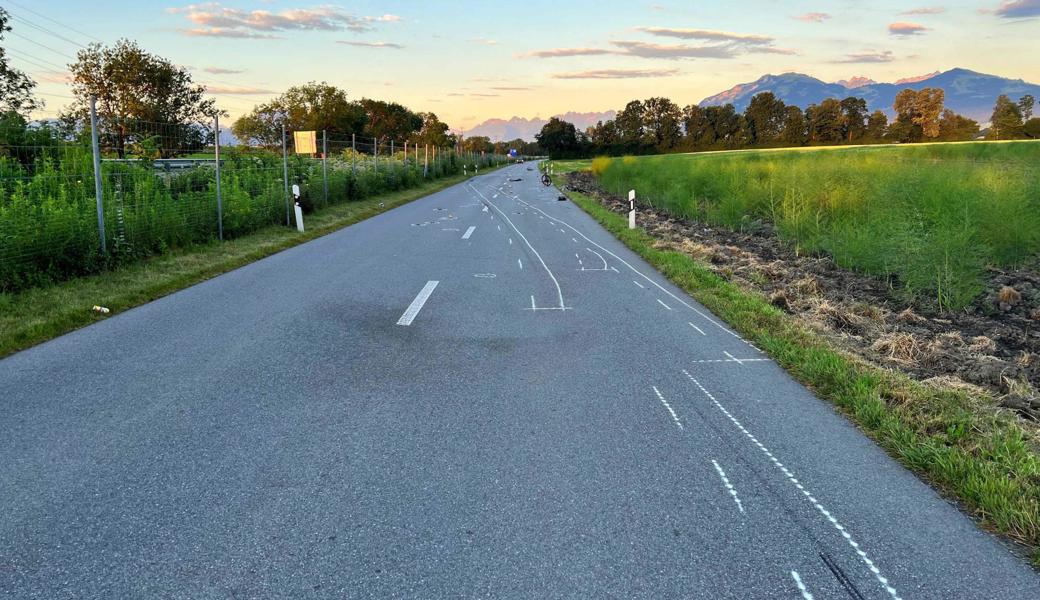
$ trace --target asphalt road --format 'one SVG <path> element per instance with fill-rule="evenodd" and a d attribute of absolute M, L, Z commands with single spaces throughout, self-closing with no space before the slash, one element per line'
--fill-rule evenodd
<path fill-rule="evenodd" d="M 1040 576 L 771 362 L 537 179 L 529 164 L 488 174 L 0 361 L 0 598 L 761 598 L 872 599 L 1040 598 Z"/>

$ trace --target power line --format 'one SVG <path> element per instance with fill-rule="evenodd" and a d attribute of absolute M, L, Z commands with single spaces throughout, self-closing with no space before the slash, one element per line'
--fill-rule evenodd
<path fill-rule="evenodd" d="M 13 31 L 7 33 L 9 33 L 26 41 L 49 51 L 63 57 L 72 60 L 76 60 L 69 55 L 48 46 L 33 39 Z"/>
<path fill-rule="evenodd" d="M 5 48 L 6 51 L 12 52 L 20 57 L 20 60 L 24 60 L 35 63 L 36 65 L 46 69 L 40 63 L 61 69 L 61 71 L 53 71 L 56 72 L 64 72 L 66 68 L 55 63 L 42 59 L 33 56 L 15 49 L 13 48 Z"/>
<path fill-rule="evenodd" d="M 101 42 L 104 41 L 94 36 L 79 30 L 63 24 L 43 14 L 22 5 L 14 1 L 8 0 L 8 4 L 9 4 L 19 7 L 19 9 L 24 10 L 46 20 L 85 37 Z"/>
<path fill-rule="evenodd" d="M 85 45 L 62 35 L 54 32 L 27 19 L 20 17 L 15 22 L 21 23 L 33 28 L 78 47 L 85 48 Z"/>

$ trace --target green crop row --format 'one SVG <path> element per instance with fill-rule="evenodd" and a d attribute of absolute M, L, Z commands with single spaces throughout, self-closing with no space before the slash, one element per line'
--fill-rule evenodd
<path fill-rule="evenodd" d="M 605 189 L 620 193 L 635 189 L 639 198 L 680 216 L 748 232 L 771 222 L 779 235 L 806 253 L 827 253 L 845 267 L 889 278 L 896 290 L 943 310 L 956 310 L 969 304 L 982 292 L 985 269 L 1021 265 L 1040 251 L 1040 142 L 990 143 L 978 143 L 768 151 L 751 151 L 595 159 L 592 166 Z"/>

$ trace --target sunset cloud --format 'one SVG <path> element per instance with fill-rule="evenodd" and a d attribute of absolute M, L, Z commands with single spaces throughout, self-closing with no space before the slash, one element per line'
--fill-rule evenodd
<path fill-rule="evenodd" d="M 207 73 L 220 75 L 227 74 L 240 74 L 244 72 L 243 70 L 238 70 L 219 67 L 206 67 L 201 70 Z"/>
<path fill-rule="evenodd" d="M 605 55 L 615 53 L 612 50 L 600 48 L 582 47 L 576 48 L 555 48 L 529 52 L 518 56 L 521 58 L 550 58 L 563 57 L 584 56 Z"/>
<path fill-rule="evenodd" d="M 211 84 L 204 84 L 206 91 L 213 94 L 232 95 L 245 95 L 266 94 L 275 93 L 271 90 L 257 87 L 237 86 L 231 86 Z"/>
<path fill-rule="evenodd" d="M 1040 16 L 1040 0 L 1006 0 L 999 5 L 993 12 L 999 16 L 1006 18 L 1027 18 Z"/>
<path fill-rule="evenodd" d="M 338 40 L 336 43 L 351 46 L 378 49 L 402 49 L 406 46 L 397 43 L 385 42 L 371 42 Z"/>
<path fill-rule="evenodd" d="M 809 12 L 793 17 L 798 20 L 809 22 L 821 23 L 833 17 L 830 14 L 821 12 Z"/>
<path fill-rule="evenodd" d="M 876 52 L 867 52 L 848 54 L 844 58 L 832 61 L 830 62 L 839 63 L 885 63 L 895 61 L 892 51 L 886 51 Z"/>
<path fill-rule="evenodd" d="M 592 70 L 576 72 L 562 73 L 558 73 L 551 75 L 555 79 L 617 79 L 648 78 L 667 77 L 677 75 L 680 71 L 677 69 L 605 69 L 603 70 Z"/>
<path fill-rule="evenodd" d="M 893 35 L 904 36 L 909 36 L 916 35 L 928 30 L 929 28 L 916 23 L 906 22 L 896 22 L 889 25 L 888 28 L 889 32 Z"/>
<path fill-rule="evenodd" d="M 725 45 L 701 46 L 675 45 L 665 45 L 634 41 L 613 41 L 613 45 L 622 49 L 625 54 L 646 58 L 680 59 L 685 58 L 733 58 L 737 54 L 731 46 Z"/>
<path fill-rule="evenodd" d="M 946 8 L 942 6 L 934 6 L 930 7 L 921 7 L 904 11 L 899 14 L 904 15 L 931 15 L 940 14 L 946 12 Z"/>
<path fill-rule="evenodd" d="M 228 8 L 214 2 L 170 8 L 166 12 L 182 15 L 196 27 L 182 30 L 186 35 L 238 38 L 274 38 L 271 32 L 294 31 L 336 31 L 347 30 L 357 33 L 371 31 L 374 23 L 399 22 L 401 17 L 390 14 L 378 16 L 357 16 L 333 6 L 288 9 L 277 12 L 262 10 L 249 11 L 235 8 Z"/>
<path fill-rule="evenodd" d="M 694 39 L 706 41 L 727 42 L 734 42 L 744 44 L 771 44 L 775 39 L 769 36 L 754 34 L 744 34 L 713 30 L 680 28 L 652 27 L 638 27 L 636 30 L 658 36 L 690 40 Z"/>

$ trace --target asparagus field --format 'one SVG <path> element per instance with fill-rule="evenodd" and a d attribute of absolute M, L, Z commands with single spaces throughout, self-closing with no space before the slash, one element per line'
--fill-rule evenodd
<path fill-rule="evenodd" d="M 635 188 L 640 199 L 672 214 L 741 231 L 752 231 L 770 222 L 780 237 L 795 245 L 800 253 L 826 252 L 844 267 L 888 278 L 899 293 L 941 310 L 956 310 L 966 306 L 983 291 L 983 275 L 988 268 L 1019 267 L 1040 251 L 1040 142 L 978 143 L 729 152 L 595 159 L 591 167 L 605 189 L 618 193 Z"/>

